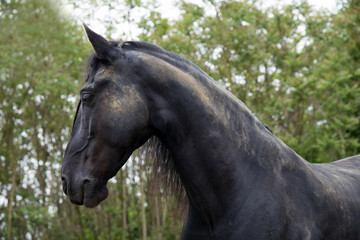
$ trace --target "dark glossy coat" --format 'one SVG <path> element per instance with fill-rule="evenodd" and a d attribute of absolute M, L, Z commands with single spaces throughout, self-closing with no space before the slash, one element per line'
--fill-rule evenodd
<path fill-rule="evenodd" d="M 326 164 L 311 164 L 303 159 L 270 132 L 247 108 L 244 104 L 220 86 L 190 61 L 165 51 L 153 45 L 139 42 L 109 42 L 86 27 L 87 33 L 95 52 L 89 71 L 88 79 L 81 92 L 81 98 L 71 137 L 66 150 L 62 167 L 63 189 L 73 203 L 94 207 L 107 197 L 106 183 L 123 165 L 134 150 L 142 145 L 153 135 L 158 136 L 171 153 L 176 170 L 180 176 L 189 201 L 189 209 L 183 226 L 182 239 L 198 240 L 205 239 L 247 240 L 266 239 L 294 239 L 360 240 L 360 155 Z"/>

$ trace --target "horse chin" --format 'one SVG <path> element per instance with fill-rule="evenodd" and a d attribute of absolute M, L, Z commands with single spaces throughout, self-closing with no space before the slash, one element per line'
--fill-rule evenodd
<path fill-rule="evenodd" d="M 93 189 L 85 188 L 84 191 L 84 196 L 83 203 L 85 207 L 89 208 L 93 208 L 97 206 L 104 200 L 107 198 L 109 193 L 106 185 L 105 185 L 100 188 Z"/>

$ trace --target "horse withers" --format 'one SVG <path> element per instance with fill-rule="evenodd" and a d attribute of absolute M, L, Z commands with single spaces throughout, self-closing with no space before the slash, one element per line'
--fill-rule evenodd
<path fill-rule="evenodd" d="M 185 190 L 189 205 L 182 232 L 182 239 L 227 239 L 231 240 L 246 239 L 337 239 L 360 240 L 360 155 L 330 163 L 312 164 L 303 159 L 270 132 L 248 109 L 242 102 L 220 86 L 193 63 L 184 58 L 166 51 L 154 45 L 141 42 L 122 42 L 108 41 L 85 26 L 86 32 L 94 50 L 89 66 L 86 84 L 80 91 L 80 100 L 74 122 L 71 136 L 66 149 L 61 171 L 64 191 L 72 203 L 94 208 L 109 195 L 106 184 L 126 162 L 134 150 L 140 147 L 150 138 L 156 138 L 171 158 L 163 162 L 165 170 L 170 161 Z"/>

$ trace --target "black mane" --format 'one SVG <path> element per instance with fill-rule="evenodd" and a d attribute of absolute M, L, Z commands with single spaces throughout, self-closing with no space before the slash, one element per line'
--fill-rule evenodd
<path fill-rule="evenodd" d="M 135 41 L 127 41 L 123 42 L 120 42 L 118 46 L 125 50 L 133 50 L 146 53 L 153 56 L 163 60 L 169 63 L 174 66 L 179 68 L 185 71 L 191 71 L 191 68 L 195 69 L 199 71 L 204 74 L 206 74 L 199 67 L 189 60 L 184 57 L 180 55 L 169 52 L 153 44 L 145 42 Z"/>
<path fill-rule="evenodd" d="M 193 76 L 197 79 L 203 79 L 203 78 L 214 81 L 213 79 L 209 77 L 206 73 L 195 64 L 181 55 L 175 54 L 165 50 L 153 44 L 145 42 L 137 41 L 126 41 L 122 42 L 114 41 L 109 42 L 114 46 L 118 47 L 126 51 L 136 51 L 145 53 L 160 59 L 188 73 Z M 93 52 L 88 60 L 88 69 L 86 78 L 86 82 L 92 82 L 95 74 L 99 67 L 101 63 L 106 63 L 106 62 L 97 58 Z"/>

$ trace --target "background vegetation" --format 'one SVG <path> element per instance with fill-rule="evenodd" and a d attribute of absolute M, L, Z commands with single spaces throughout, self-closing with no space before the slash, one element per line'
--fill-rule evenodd
<path fill-rule="evenodd" d="M 86 12 L 89 22 L 100 7 L 110 13 L 102 20 L 109 37 L 117 34 L 123 39 L 133 38 L 154 43 L 168 50 L 183 55 L 193 61 L 240 99 L 286 143 L 307 160 L 315 163 L 328 162 L 360 153 L 360 3 L 356 0 L 343 0 L 338 12 L 315 11 L 304 1 L 297 1 L 290 5 L 267 9 L 261 8 L 261 2 L 254 0 L 233 1 L 206 0 L 200 5 L 177 1 L 181 13 L 176 19 L 170 20 L 162 17 L 158 10 L 156 1 L 133 0 L 117 1 L 104 0 L 74 1 L 68 0 L 74 11 Z M 0 239 L 179 239 L 182 220 L 177 213 L 177 206 L 173 198 L 165 198 L 163 192 L 153 192 L 148 174 L 152 161 L 145 161 L 135 154 L 130 161 L 109 184 L 110 196 L 102 205 L 92 210 L 70 204 L 62 192 L 60 177 L 60 166 L 64 149 L 68 138 L 80 87 L 83 80 L 84 64 L 91 49 L 76 18 L 66 17 L 59 10 L 60 0 L 0 0 Z M 126 24 L 127 30 L 121 30 Z"/>

